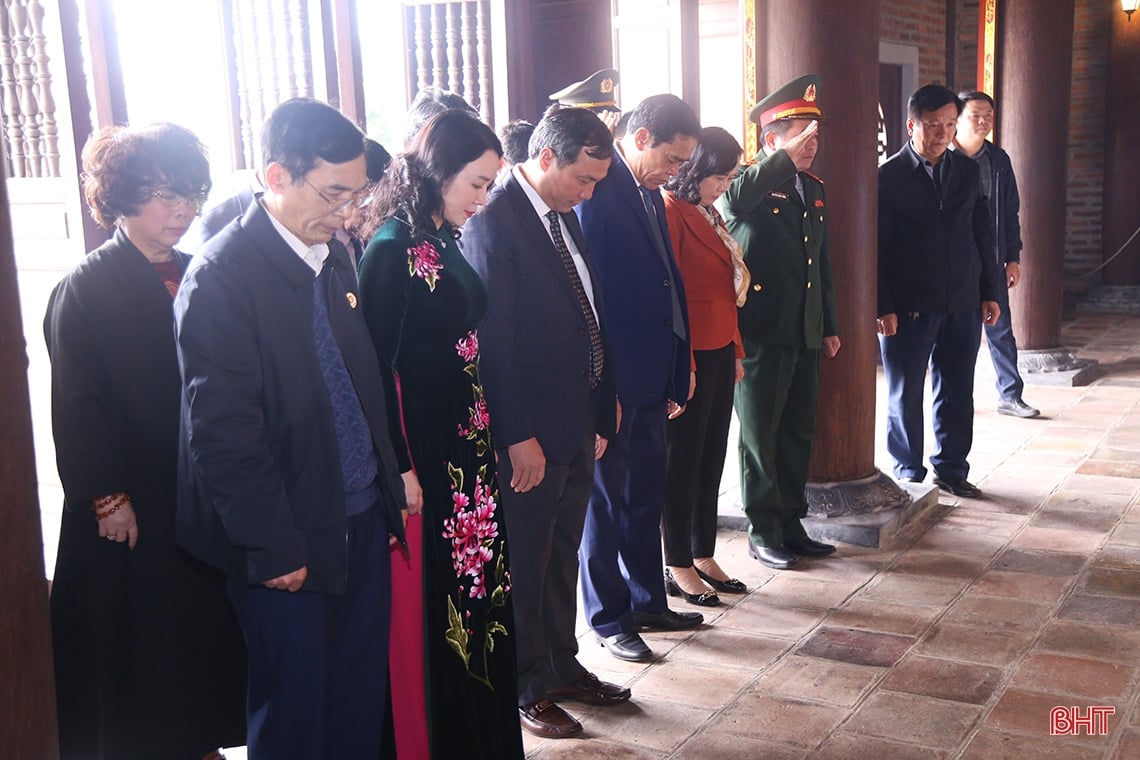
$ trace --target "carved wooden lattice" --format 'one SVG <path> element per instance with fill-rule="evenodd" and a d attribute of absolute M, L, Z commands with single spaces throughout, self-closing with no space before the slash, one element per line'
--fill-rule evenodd
<path fill-rule="evenodd" d="M 36 0 L 5 0 L 0 6 L 0 104 L 2 108 L 3 138 L 7 156 L 6 169 L 8 177 L 59 177 L 58 133 L 45 36 L 43 30 L 44 7 Z"/>
<path fill-rule="evenodd" d="M 278 104 L 294 97 L 314 97 L 314 88 L 309 19 L 306 0 L 232 0 L 230 19 L 234 47 L 241 154 L 240 158 L 245 167 L 260 166 L 259 127 Z"/>
<path fill-rule="evenodd" d="M 413 93 L 430 86 L 455 92 L 475 107 L 485 122 L 492 123 L 493 93 L 491 75 L 490 0 L 461 0 L 450 2 L 421 2 L 407 2 L 405 20 L 410 88 Z"/>

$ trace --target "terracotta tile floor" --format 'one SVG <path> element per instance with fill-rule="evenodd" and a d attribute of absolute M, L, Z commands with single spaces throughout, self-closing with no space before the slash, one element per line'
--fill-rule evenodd
<path fill-rule="evenodd" d="M 647 665 L 620 662 L 604 652 L 580 623 L 581 660 L 601 677 L 631 686 L 633 702 L 611 709 L 566 705 L 584 724 L 586 738 L 556 741 L 525 737 L 529 758 L 672 758 L 728 760 L 998 759 L 1133 760 L 1140 757 L 1140 355 L 1140 318 L 1086 314 L 1063 328 L 1064 345 L 1100 362 L 1107 373 L 1090 387 L 1074 388 L 1030 384 L 1024 397 L 1043 412 L 1038 420 L 1020 420 L 999 416 L 985 347 L 979 364 L 972 477 L 987 493 L 979 502 L 943 497 L 927 528 L 894 545 L 875 550 L 842 545 L 834 558 L 804 562 L 795 571 L 771 572 L 745 556 L 745 535 L 722 530 L 717 555 L 725 569 L 750 584 L 746 596 L 721 595 L 723 606 L 706 611 L 706 624 L 695 632 L 645 635 L 659 658 Z M 1050 713 L 1054 706 L 1111 707 L 1106 735 L 1051 736 Z M 722 497 L 726 511 L 739 499 L 731 455 Z M 878 463 L 889 471 L 880 431 Z M 884 419 L 880 384 L 878 425 Z"/>

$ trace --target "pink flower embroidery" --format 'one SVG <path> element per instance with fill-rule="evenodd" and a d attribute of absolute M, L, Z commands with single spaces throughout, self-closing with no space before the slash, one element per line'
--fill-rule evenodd
<path fill-rule="evenodd" d="M 479 349 L 477 331 L 471 331 L 457 342 L 455 346 L 459 356 L 466 362 L 472 362 L 477 358 Z"/>
<path fill-rule="evenodd" d="M 425 241 L 408 249 L 409 275 L 421 278 L 428 284 L 429 290 L 433 291 L 439 278 L 439 274 L 443 267 L 440 261 L 440 254 L 430 242 Z"/>
<path fill-rule="evenodd" d="M 453 569 L 458 577 L 469 576 L 472 580 L 468 594 L 472 598 L 485 598 L 487 593 L 484 575 L 484 566 L 493 559 L 492 542 L 498 535 L 498 527 L 494 520 L 496 505 L 490 485 L 483 485 L 481 477 L 477 477 L 474 490 L 475 507 L 468 510 L 469 500 L 466 495 L 453 491 L 453 516 L 444 520 L 443 538 L 451 540 Z"/>

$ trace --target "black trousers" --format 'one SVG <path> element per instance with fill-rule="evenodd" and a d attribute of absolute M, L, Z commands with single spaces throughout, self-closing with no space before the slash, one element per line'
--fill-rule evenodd
<path fill-rule="evenodd" d="M 507 447 L 498 449 L 500 496 L 511 542 L 510 555 L 515 644 L 518 669 L 518 699 L 521 706 L 545 698 L 547 691 L 566 686 L 584 675 L 587 670 L 577 661 L 578 645 L 575 633 L 579 547 L 594 476 L 594 433 L 584 429 L 581 447 L 571 463 L 565 465 L 547 461 L 544 479 L 538 486 L 525 493 L 516 493 L 510 487 L 513 470 Z"/>
<path fill-rule="evenodd" d="M 667 460 L 666 493 L 661 527 L 666 565 L 677 567 L 691 567 L 694 557 L 712 557 L 715 549 L 719 487 L 725 462 L 733 402 L 735 374 L 735 345 L 731 344 L 719 349 L 694 352 L 697 380 L 696 392 L 681 416 L 669 422 L 667 428 Z"/>

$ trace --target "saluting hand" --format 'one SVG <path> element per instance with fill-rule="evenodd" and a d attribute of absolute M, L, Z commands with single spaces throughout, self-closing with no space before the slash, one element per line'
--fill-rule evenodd
<path fill-rule="evenodd" d="M 813 120 L 801 133 L 791 138 L 784 144 L 783 149 L 795 165 L 797 171 L 803 171 L 809 168 L 814 158 L 814 153 L 808 155 L 808 147 L 816 140 L 819 126 L 818 121 Z"/>

